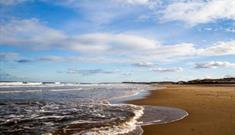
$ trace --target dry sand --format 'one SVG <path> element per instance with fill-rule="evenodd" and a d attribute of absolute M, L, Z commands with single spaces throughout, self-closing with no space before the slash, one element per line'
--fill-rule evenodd
<path fill-rule="evenodd" d="M 182 120 L 175 122 L 167 124 L 157 125 L 144 126 L 144 135 L 235 135 L 235 85 L 181 85 L 159 85 L 162 86 L 166 87 L 160 90 L 156 90 L 152 91 L 150 95 L 143 99 L 131 101 L 129 103 L 140 105 L 153 105 L 162 106 L 177 107 L 186 110 L 189 114 L 189 116 Z"/>

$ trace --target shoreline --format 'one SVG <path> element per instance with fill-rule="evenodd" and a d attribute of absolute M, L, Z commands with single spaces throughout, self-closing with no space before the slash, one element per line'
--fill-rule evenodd
<path fill-rule="evenodd" d="M 173 85 L 171 84 L 167 85 L 159 85 L 153 86 L 158 90 L 150 90 L 149 92 L 150 94 L 146 96 L 142 99 L 127 101 L 126 103 L 137 105 L 153 105 L 158 106 L 173 107 L 185 110 L 190 114 L 187 117 L 178 121 L 166 124 L 159 124 L 143 126 L 144 135 L 153 135 L 157 134 L 166 135 L 178 134 L 185 135 L 196 135 L 200 134 L 205 135 L 220 135 L 222 134 L 231 135 L 235 133 L 235 86 L 233 85 L 199 85 Z"/>

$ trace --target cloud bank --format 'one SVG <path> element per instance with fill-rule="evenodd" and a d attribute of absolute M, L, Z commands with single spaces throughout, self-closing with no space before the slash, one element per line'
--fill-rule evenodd
<path fill-rule="evenodd" d="M 58 30 L 49 27 L 42 23 L 38 20 L 34 19 L 28 20 L 13 20 L 8 23 L 4 24 L 0 24 L 1 27 L 0 32 L 0 45 L 8 46 L 12 46 L 28 50 L 61 50 L 78 52 L 84 55 L 92 55 L 108 57 L 112 57 L 124 55 L 126 57 L 131 60 L 135 59 L 140 61 L 151 60 L 151 61 L 158 60 L 174 59 L 178 57 L 182 57 L 209 56 L 235 55 L 235 40 L 225 41 L 220 41 L 203 48 L 197 48 L 194 44 L 190 43 L 181 43 L 169 45 L 161 43 L 155 39 L 153 39 L 136 35 L 117 33 L 92 33 L 76 35 L 70 35 Z"/>

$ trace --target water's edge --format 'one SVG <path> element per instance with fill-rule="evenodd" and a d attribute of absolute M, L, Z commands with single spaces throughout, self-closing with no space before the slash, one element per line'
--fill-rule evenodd
<path fill-rule="evenodd" d="M 42 86 L 38 87 L 32 86 L 23 86 L 18 88 L 14 87 L 0 87 L 0 134 L 10 134 L 19 133 L 25 135 L 32 134 L 39 135 L 47 133 L 52 134 L 68 135 L 73 134 L 78 135 L 89 134 L 100 135 L 98 134 L 107 135 L 141 135 L 143 132 L 141 126 L 156 124 L 164 124 L 176 121 L 182 119 L 188 115 L 186 111 L 177 108 L 146 105 L 142 106 L 138 105 L 129 104 L 129 101 L 137 100 L 147 98 L 152 93 L 151 90 L 156 90 L 156 87 L 152 88 L 151 85 L 137 85 L 107 84 L 109 85 L 73 86 Z"/>

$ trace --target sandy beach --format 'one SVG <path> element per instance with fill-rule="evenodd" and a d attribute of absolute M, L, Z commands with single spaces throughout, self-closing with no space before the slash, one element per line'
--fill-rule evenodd
<path fill-rule="evenodd" d="M 189 116 L 179 121 L 168 124 L 156 125 L 144 126 L 144 135 L 177 135 L 234 135 L 235 133 L 235 85 L 160 85 L 161 89 L 159 90 L 153 90 L 150 95 L 143 99 L 131 101 L 129 103 L 140 105 L 153 105 L 162 106 L 175 107 L 180 108 L 186 110 L 189 114 Z M 156 88 L 160 86 L 155 86 Z"/>

